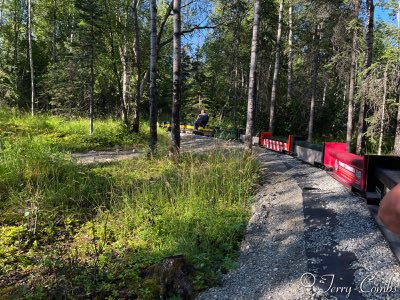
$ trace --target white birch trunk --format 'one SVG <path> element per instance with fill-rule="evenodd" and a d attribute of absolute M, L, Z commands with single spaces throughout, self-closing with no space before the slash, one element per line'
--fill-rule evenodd
<path fill-rule="evenodd" d="M 29 62 L 30 66 L 31 94 L 31 115 L 34 116 L 35 95 L 35 81 L 34 66 L 32 50 L 32 0 L 28 0 L 28 42 Z"/>
<path fill-rule="evenodd" d="M 396 132 L 395 136 L 394 149 L 394 154 L 398 156 L 400 156 L 400 84 L 399 82 L 397 87 L 398 91 L 397 90 L 398 95 L 397 96 L 399 100 L 397 104 L 398 104 L 397 121 Z M 398 49 L 399 63 L 400 61 L 400 1 L 398 1 L 397 24 L 398 28 L 397 27 L 398 33 Z M 396 67 L 398 67 L 398 79 L 400 82 L 400 64 Z"/>
<path fill-rule="evenodd" d="M 181 91 L 181 0 L 174 0 L 173 3 L 173 94 L 172 117 L 171 140 L 170 139 L 169 155 L 172 159 L 179 155 L 180 143 L 180 123 Z"/>
<path fill-rule="evenodd" d="M 282 24 L 283 14 L 284 0 L 280 0 L 279 16 L 278 21 L 277 38 L 276 42 L 275 57 L 275 63 L 274 70 L 272 87 L 271 96 L 270 110 L 269 129 L 270 132 L 274 133 L 275 121 L 276 99 L 278 78 L 280 65 L 281 42 Z"/>
<path fill-rule="evenodd" d="M 291 102 L 292 86 L 292 79 L 293 59 L 293 11 L 292 4 L 290 3 L 288 14 L 289 19 L 288 24 L 288 31 L 289 29 L 288 36 L 288 74 L 287 81 L 288 79 L 287 94 L 287 100 L 289 104 Z"/>
<path fill-rule="evenodd" d="M 250 68 L 249 79 L 248 96 L 247 117 L 245 142 L 246 146 L 246 151 L 251 154 L 252 148 L 252 140 L 254 129 L 254 104 L 255 88 L 256 82 L 255 82 L 257 62 L 257 53 L 258 37 L 260 18 L 260 13 L 261 7 L 260 0 L 254 0 L 254 14 L 253 29 L 252 38 L 251 55 Z"/>
<path fill-rule="evenodd" d="M 315 109 L 316 93 L 318 73 L 319 48 L 319 43 L 320 35 L 319 31 L 320 29 L 319 24 L 315 25 L 315 30 L 313 38 L 313 52 L 314 50 L 313 59 L 312 73 L 311 84 L 311 91 L 310 112 L 308 128 L 308 136 L 307 141 L 311 143 L 313 140 L 314 118 Z"/>
<path fill-rule="evenodd" d="M 56 58 L 57 50 L 56 46 L 57 30 L 57 0 L 54 0 L 53 3 L 53 22 L 52 27 L 53 25 L 52 32 L 52 56 L 51 63 L 53 66 L 56 62 Z"/>
<path fill-rule="evenodd" d="M 367 6 L 367 12 L 366 31 L 365 38 L 366 42 L 365 61 L 365 70 L 369 69 L 372 63 L 373 45 L 374 18 L 374 4 L 373 0 L 366 0 Z M 366 138 L 365 134 L 367 129 L 367 124 L 366 122 L 368 107 L 365 97 L 362 97 L 361 99 L 358 122 L 358 126 L 357 145 L 356 150 L 358 155 L 364 155 L 366 152 Z M 369 72 L 367 70 L 365 77 L 367 77 Z"/>
<path fill-rule="evenodd" d="M 156 86 L 156 79 L 157 73 L 156 69 L 157 57 L 157 0 L 151 0 L 150 5 L 150 19 L 151 17 L 150 26 L 150 34 L 151 32 L 150 41 L 150 79 L 149 94 L 150 125 L 150 135 L 149 144 L 151 155 L 155 153 L 157 145 L 157 119 Z"/>
<path fill-rule="evenodd" d="M 134 6 L 134 12 L 133 10 L 134 16 L 134 43 L 135 65 L 137 70 L 136 81 L 135 98 L 134 113 L 132 129 L 133 132 L 139 132 L 140 120 L 140 105 L 142 94 L 141 92 L 142 88 L 142 75 L 141 62 L 140 39 L 140 35 L 138 15 L 138 9 L 140 0 L 134 0 L 133 4 Z"/>
<path fill-rule="evenodd" d="M 127 56 L 126 41 L 124 41 L 124 45 L 120 51 L 120 58 L 122 66 L 122 91 L 121 116 L 124 123 L 124 124 L 128 125 L 129 121 L 128 120 L 128 108 L 130 100 L 130 91 L 129 87 L 130 79 L 130 75 L 129 68 L 127 60 Z"/>
<path fill-rule="evenodd" d="M 347 126 L 346 135 L 346 148 L 347 152 L 351 152 L 351 148 L 353 128 L 353 107 L 355 90 L 356 82 L 357 60 L 357 24 L 353 25 L 356 26 L 353 30 L 353 37 L 352 46 L 351 59 L 350 80 L 349 85 L 348 108 Z M 354 0 L 354 17 L 358 24 L 359 10 L 359 0 Z"/>
<path fill-rule="evenodd" d="M 386 64 L 384 75 L 384 89 L 383 93 L 381 109 L 380 124 L 379 138 L 378 149 L 378 155 L 381 155 L 382 151 L 382 146 L 384 131 L 384 127 L 385 115 L 386 107 L 387 87 L 387 80 L 388 64 Z"/>

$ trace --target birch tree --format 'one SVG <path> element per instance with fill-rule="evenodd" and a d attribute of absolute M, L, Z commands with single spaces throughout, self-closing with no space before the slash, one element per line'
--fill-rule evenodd
<path fill-rule="evenodd" d="M 381 107 L 381 112 L 380 125 L 379 136 L 378 151 L 378 155 L 381 155 L 382 151 L 382 144 L 384 132 L 384 127 L 386 108 L 387 89 L 388 85 L 388 64 L 386 64 L 385 71 L 384 70 L 383 89 L 383 93 Z"/>
<path fill-rule="evenodd" d="M 354 17 L 352 45 L 351 56 L 350 80 L 349 84 L 348 107 L 347 127 L 346 136 L 346 146 L 347 152 L 351 152 L 351 148 L 353 128 L 353 110 L 355 90 L 356 76 L 357 51 L 357 38 L 358 30 L 357 30 L 359 10 L 359 0 L 354 0 Z"/>
<path fill-rule="evenodd" d="M 311 88 L 310 111 L 309 121 L 308 128 L 308 136 L 307 141 L 311 143 L 313 140 L 314 121 L 315 105 L 317 89 L 318 68 L 319 58 L 319 51 L 320 29 L 320 25 L 315 23 L 315 27 L 313 37 L 313 54 L 312 67 Z"/>
<path fill-rule="evenodd" d="M 156 149 L 157 145 L 157 109 L 156 96 L 157 92 L 156 87 L 156 80 L 157 72 L 156 74 L 157 52 L 157 0 L 151 0 L 150 5 L 150 62 L 150 72 L 149 101 L 149 106 L 150 116 L 149 114 L 150 131 L 149 146 L 151 154 L 155 154 Z"/>
<path fill-rule="evenodd" d="M 293 10 L 292 1 L 294 0 L 288 0 L 290 1 L 289 5 L 288 14 L 288 64 L 287 85 L 287 100 L 290 104 L 291 99 L 292 89 L 292 80 L 293 60 Z"/>
<path fill-rule="evenodd" d="M 124 37 L 123 45 L 119 48 L 120 54 L 120 58 L 122 66 L 122 87 L 121 116 L 123 121 L 126 126 L 129 124 L 128 109 L 129 104 L 130 100 L 130 77 L 131 79 L 130 69 L 127 51 L 127 36 Z"/>
<path fill-rule="evenodd" d="M 138 8 L 141 0 L 133 0 L 133 7 L 134 29 L 134 46 L 135 64 L 137 73 L 136 76 L 135 100 L 133 123 L 132 127 L 132 131 L 137 133 L 139 132 L 140 110 L 140 105 L 142 93 L 141 94 L 142 78 L 141 58 L 140 43 L 140 33 L 138 13 Z"/>
<path fill-rule="evenodd" d="M 31 115 L 34 116 L 35 93 L 35 82 L 34 65 L 32 49 L 32 0 L 28 0 L 28 21 L 27 19 L 28 25 L 28 49 L 29 57 L 30 73 L 31 93 Z"/>
<path fill-rule="evenodd" d="M 366 28 L 366 36 L 365 34 L 366 44 L 365 61 L 364 68 L 366 73 L 365 78 L 367 77 L 372 63 L 373 40 L 374 20 L 374 5 L 373 0 L 366 0 L 367 15 Z M 357 154 L 361 155 L 365 154 L 366 150 L 366 137 L 365 135 L 367 127 L 366 121 L 368 109 L 366 99 L 363 95 L 361 98 L 359 114 L 358 122 L 357 149 L 356 147 Z"/>
<path fill-rule="evenodd" d="M 173 158 L 179 155 L 180 141 L 180 122 L 181 90 L 181 0 L 174 0 L 173 7 L 173 73 L 173 93 L 172 116 L 172 120 L 171 137 L 169 151 L 169 156 Z"/>
<path fill-rule="evenodd" d="M 397 112 L 396 129 L 394 147 L 394 154 L 398 156 L 400 156 L 400 1 L 398 1 L 397 12 L 397 37 L 398 57 L 398 59 L 399 57 L 397 69 L 398 67 L 397 82 L 397 102 L 398 108 Z"/>
<path fill-rule="evenodd" d="M 284 0 L 280 0 L 280 4 L 278 22 L 277 37 L 276 41 L 275 58 L 275 62 L 272 87 L 271 95 L 270 112 L 269 127 L 269 131 L 273 133 L 274 132 L 275 122 L 276 97 L 277 93 L 277 87 L 279 71 L 280 66 L 281 46 L 282 23 L 283 18 Z"/>
<path fill-rule="evenodd" d="M 254 13 L 253 28 L 251 50 L 250 70 L 249 77 L 248 98 L 247 111 L 246 134 L 245 136 L 246 148 L 247 153 L 251 153 L 252 149 L 252 140 L 254 129 L 254 109 L 255 93 L 256 83 L 257 51 L 258 37 L 260 18 L 260 13 L 261 9 L 260 0 L 254 0 Z"/>
<path fill-rule="evenodd" d="M 53 11 L 52 18 L 53 16 L 52 29 L 52 46 L 51 53 L 52 51 L 51 63 L 53 66 L 56 62 L 57 52 L 57 0 L 53 0 Z"/>

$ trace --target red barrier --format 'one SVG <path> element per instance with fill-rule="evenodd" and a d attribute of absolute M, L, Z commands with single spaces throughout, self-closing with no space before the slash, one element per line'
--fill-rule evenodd
<path fill-rule="evenodd" d="M 337 178 L 345 184 L 355 188 L 360 191 L 365 192 L 366 168 L 365 157 L 346 152 L 346 143 L 336 143 L 328 142 L 324 144 L 324 166 L 328 168 L 332 168 Z"/>
<path fill-rule="evenodd" d="M 289 151 L 288 141 L 282 141 L 276 140 L 272 138 L 272 133 L 270 132 L 261 132 L 260 137 L 260 142 L 259 140 L 260 146 L 261 146 L 274 151 L 281 152 L 285 151 Z"/>
<path fill-rule="evenodd" d="M 329 169 L 329 168 L 333 169 L 335 164 L 336 158 L 333 154 L 339 151 L 342 152 L 346 152 L 346 143 L 330 142 L 325 142 L 324 145 L 324 162 L 325 167 Z"/>
<path fill-rule="evenodd" d="M 259 143 L 260 145 L 264 145 L 262 144 L 263 142 L 263 140 L 267 139 L 267 138 L 272 136 L 272 133 L 270 132 L 261 132 L 260 134 L 260 138 Z"/>

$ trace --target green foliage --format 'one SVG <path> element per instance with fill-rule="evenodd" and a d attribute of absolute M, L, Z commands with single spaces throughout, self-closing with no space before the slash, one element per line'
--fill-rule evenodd
<path fill-rule="evenodd" d="M 17 97 L 17 92 L 15 89 L 14 78 L 9 74 L 0 69 L 0 105 L 9 104 L 10 104 L 16 101 Z"/>
<path fill-rule="evenodd" d="M 222 273 L 231 267 L 248 219 L 251 193 L 258 176 L 258 166 L 252 158 L 244 158 L 241 152 L 197 154 L 184 154 L 179 165 L 162 156 L 149 159 L 144 157 L 110 164 L 87 166 L 75 164 L 65 150 L 81 148 L 72 145 L 76 138 L 72 136 L 69 143 L 65 142 L 63 135 L 70 136 L 74 131 L 79 136 L 87 127 L 83 119 L 69 121 L 53 117 L 31 117 L 1 112 L 0 116 L 6 129 L 3 133 L 0 154 L 0 275 L 4 288 L 0 287 L 0 299 L 21 298 L 38 299 L 66 297 L 129 298 L 154 299 L 159 293 L 160 288 L 154 279 L 142 279 L 139 275 L 141 268 L 158 263 L 166 256 L 184 254 L 196 268 L 193 280 L 196 290 L 200 290 L 218 281 Z M 96 127 L 103 128 L 105 137 L 100 134 L 97 142 L 90 141 L 89 146 L 106 147 L 117 142 L 110 136 L 121 128 L 113 121 L 107 120 Z"/>
<path fill-rule="evenodd" d="M 63 151 L 79 151 L 105 149 L 125 148 L 132 149 L 132 148 L 141 149 L 145 148 L 148 140 L 149 130 L 147 123 L 143 123 L 141 127 L 141 132 L 137 134 L 131 132 L 120 122 L 110 119 L 94 121 L 94 132 L 92 136 L 88 135 L 89 121 L 84 118 L 71 118 L 40 115 L 32 118 L 26 114 L 22 114 L 15 112 L 11 112 L 7 110 L 3 110 L 0 114 L 0 137 L 3 142 L 7 140 L 13 143 L 17 138 L 24 137 L 30 139 L 34 137 L 39 143 L 43 143 Z M 165 132 L 160 132 L 160 148 L 163 148 L 167 142 L 167 136 Z"/>

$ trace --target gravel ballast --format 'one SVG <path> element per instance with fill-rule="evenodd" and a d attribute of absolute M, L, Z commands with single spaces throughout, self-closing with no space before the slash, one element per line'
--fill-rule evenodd
<path fill-rule="evenodd" d="M 257 148 L 257 157 L 263 170 L 262 185 L 255 196 L 253 214 L 248 224 L 246 234 L 241 246 L 236 268 L 224 275 L 220 286 L 211 288 L 199 295 L 197 299 L 392 299 L 400 299 L 400 268 L 397 260 L 370 213 L 364 199 L 351 193 L 325 171 L 301 162 L 292 157 Z M 184 151 L 195 149 L 225 148 L 225 142 L 201 137 L 184 136 L 182 142 Z M 243 147 L 239 144 L 231 143 L 228 148 Z"/>

